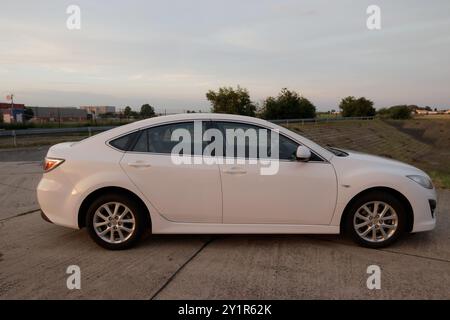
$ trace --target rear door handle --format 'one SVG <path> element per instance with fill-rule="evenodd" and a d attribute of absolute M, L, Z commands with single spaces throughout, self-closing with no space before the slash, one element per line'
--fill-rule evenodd
<path fill-rule="evenodd" d="M 239 167 L 232 167 L 232 168 L 225 170 L 224 169 L 224 173 L 229 174 L 245 174 L 248 172 L 244 169 Z"/>
<path fill-rule="evenodd" d="M 147 162 L 141 161 L 135 161 L 137 162 L 132 162 L 128 163 L 128 167 L 129 166 L 136 168 L 144 168 L 151 167 L 151 164 Z"/>

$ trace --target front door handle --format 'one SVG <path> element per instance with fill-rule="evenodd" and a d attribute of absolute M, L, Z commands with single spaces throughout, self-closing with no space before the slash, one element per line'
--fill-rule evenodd
<path fill-rule="evenodd" d="M 128 163 L 128 167 L 129 166 L 136 168 L 144 168 L 151 167 L 151 164 L 147 162 L 141 161 L 134 161 L 136 162 L 132 162 Z"/>
<path fill-rule="evenodd" d="M 244 169 L 239 167 L 232 167 L 232 168 L 224 170 L 224 173 L 229 174 L 245 174 L 248 172 Z"/>

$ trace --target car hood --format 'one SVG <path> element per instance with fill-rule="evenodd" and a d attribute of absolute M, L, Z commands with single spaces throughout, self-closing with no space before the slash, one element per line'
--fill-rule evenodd
<path fill-rule="evenodd" d="M 391 168 L 395 170 L 404 170 L 410 172 L 413 174 L 419 174 L 427 176 L 427 174 L 421 170 L 411 165 L 392 159 L 380 156 L 377 156 L 355 151 L 350 150 L 346 150 L 340 149 L 348 154 L 348 159 L 353 162 L 356 162 L 360 164 L 366 164 L 375 167 Z"/>

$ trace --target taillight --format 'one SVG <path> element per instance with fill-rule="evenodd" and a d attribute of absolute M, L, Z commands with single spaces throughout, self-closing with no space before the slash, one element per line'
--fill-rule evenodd
<path fill-rule="evenodd" d="M 45 157 L 43 166 L 44 172 L 48 172 L 54 169 L 64 162 L 65 160 L 63 159 L 49 158 Z"/>

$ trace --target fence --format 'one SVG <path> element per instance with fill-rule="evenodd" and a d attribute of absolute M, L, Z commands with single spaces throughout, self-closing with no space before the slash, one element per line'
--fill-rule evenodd
<path fill-rule="evenodd" d="M 61 135 L 70 134 L 86 133 L 90 136 L 94 133 L 108 130 L 113 128 L 116 126 L 97 126 L 93 127 L 86 127 L 64 128 L 38 128 L 14 130 L 0 130 L 0 138 L 12 138 L 12 145 L 17 148 L 17 137 L 21 136 L 25 137 L 30 136 Z M 369 120 L 373 120 L 374 117 L 331 117 L 329 118 L 320 118 L 298 119 L 285 119 L 269 120 L 270 122 L 281 125 L 298 124 L 304 125 L 310 123 L 323 123 L 341 121 Z"/>
<path fill-rule="evenodd" d="M 295 119 L 286 119 L 268 120 L 271 122 L 277 124 L 283 125 L 296 124 L 300 124 L 304 125 L 306 123 L 324 123 L 340 121 L 346 121 L 367 120 L 373 120 L 375 116 L 368 116 L 366 117 L 331 117 L 317 118 Z"/>
<path fill-rule="evenodd" d="M 116 126 L 99 126 L 97 127 L 86 127 L 64 128 L 41 128 L 31 129 L 9 130 L 0 130 L 0 137 L 10 136 L 11 137 L 15 136 L 32 135 L 60 134 L 73 133 L 88 133 L 89 135 L 93 132 L 99 132 L 108 130 L 113 128 Z"/>
<path fill-rule="evenodd" d="M 45 136 L 66 135 L 81 134 L 86 133 L 89 137 L 94 133 L 105 131 L 113 128 L 116 126 L 98 126 L 94 127 L 86 127 L 64 128 L 44 128 L 12 130 L 0 130 L 0 135 L 1 141 L 3 140 L 2 144 L 6 144 L 4 142 L 5 138 L 11 138 L 10 142 L 5 145 L 17 147 L 18 143 L 17 142 L 18 137 L 36 137 L 40 136 L 45 137 Z"/>

